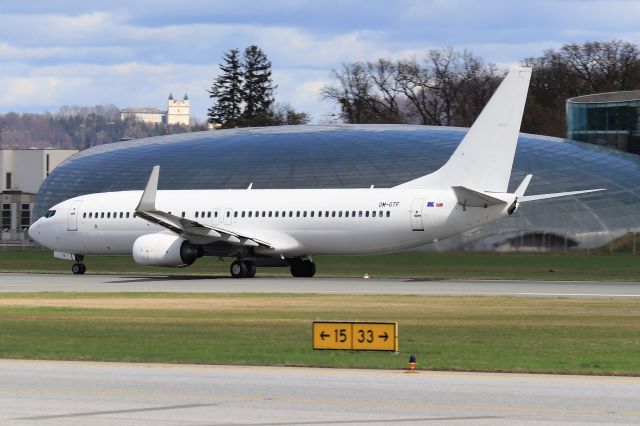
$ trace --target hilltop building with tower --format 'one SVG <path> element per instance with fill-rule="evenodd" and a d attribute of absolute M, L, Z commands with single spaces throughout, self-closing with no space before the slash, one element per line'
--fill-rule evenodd
<path fill-rule="evenodd" d="M 138 121 L 151 124 L 160 124 L 190 126 L 190 101 L 186 93 L 182 100 L 176 100 L 170 93 L 167 103 L 167 110 L 165 111 L 156 108 L 144 107 L 143 108 L 131 107 L 125 108 L 120 111 L 120 116 L 121 120 L 132 118 Z"/>

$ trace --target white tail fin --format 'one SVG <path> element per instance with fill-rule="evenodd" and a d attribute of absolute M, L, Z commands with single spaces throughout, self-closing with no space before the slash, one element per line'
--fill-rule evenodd
<path fill-rule="evenodd" d="M 508 186 L 531 74 L 531 68 L 513 67 L 509 72 L 446 164 L 433 173 L 396 186 L 402 188 L 438 188 L 443 189 L 455 186 L 461 186 L 487 192 L 506 192 Z"/>

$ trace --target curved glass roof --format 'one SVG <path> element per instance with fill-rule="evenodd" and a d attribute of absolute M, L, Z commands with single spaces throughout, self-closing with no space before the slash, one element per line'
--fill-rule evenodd
<path fill-rule="evenodd" d="M 287 188 L 390 187 L 434 171 L 447 160 L 466 132 L 459 128 L 401 125 L 338 125 L 334 126 L 292 126 L 219 130 L 162 136 L 98 146 L 78 153 L 54 170 L 40 188 L 35 212 L 39 216 L 55 203 L 86 193 L 142 189 L 153 165 L 161 164 L 159 189 L 244 189 L 252 182 L 254 189 Z M 599 188 L 608 189 L 602 193 L 524 204 L 513 216 L 440 244 L 444 248 L 451 246 L 496 247 L 504 241 L 532 234 L 560 236 L 568 246 L 595 247 L 629 231 L 640 229 L 640 156 L 588 144 L 555 138 L 520 134 L 509 190 L 514 190 L 527 173 L 535 174 L 526 194 L 533 194 Z"/>

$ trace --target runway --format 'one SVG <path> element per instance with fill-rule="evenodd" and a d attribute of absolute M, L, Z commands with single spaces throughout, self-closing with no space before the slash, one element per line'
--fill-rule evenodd
<path fill-rule="evenodd" d="M 592 424 L 631 424 L 640 422 L 640 378 L 433 372 L 406 373 L 402 371 L 344 370 L 296 368 L 212 366 L 0 360 L 0 424 L 93 425 L 130 424 L 238 425 L 242 424 L 265 425 L 442 424 L 469 424 L 480 425 L 537 423 Z"/>
<path fill-rule="evenodd" d="M 491 280 L 477 281 L 445 280 L 377 279 L 345 278 L 269 278 L 239 279 L 199 276 L 145 276 L 123 275 L 94 275 L 74 276 L 70 274 L 43 274 L 1 273 L 0 278 L 0 292 L 164 292 L 187 293 L 313 293 L 336 294 L 389 294 L 412 295 L 456 295 L 582 297 L 640 298 L 640 282 L 524 281 L 495 281 Z"/>

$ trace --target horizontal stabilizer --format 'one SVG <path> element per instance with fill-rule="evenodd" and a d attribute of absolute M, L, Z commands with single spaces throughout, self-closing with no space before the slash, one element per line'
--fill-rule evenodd
<path fill-rule="evenodd" d="M 605 189 L 590 189 L 592 190 L 573 191 L 569 192 L 555 193 L 543 194 L 537 195 L 523 196 L 518 198 L 518 202 L 522 203 L 523 202 L 527 202 L 540 200 L 561 197 L 582 194 L 607 190 Z"/>
<path fill-rule="evenodd" d="M 487 207 L 491 205 L 507 204 L 507 201 L 495 197 L 484 193 L 461 186 L 454 186 L 452 188 L 460 204 L 466 207 Z"/>

